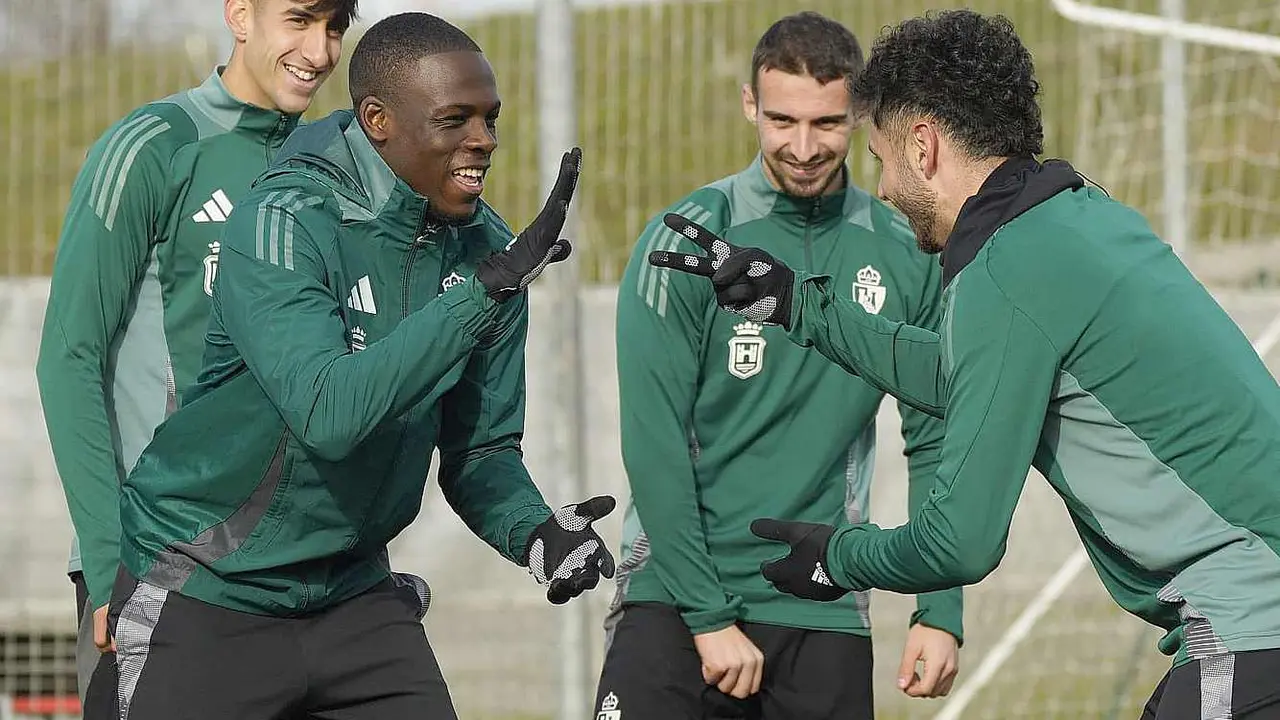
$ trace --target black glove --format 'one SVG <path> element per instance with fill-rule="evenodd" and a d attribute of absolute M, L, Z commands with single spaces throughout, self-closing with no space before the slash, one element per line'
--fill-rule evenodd
<path fill-rule="evenodd" d="M 777 590 L 805 599 L 824 601 L 835 601 L 852 590 L 836 586 L 832 579 L 827 560 L 827 549 L 835 530 L 834 526 L 804 522 L 792 522 L 761 518 L 753 521 L 750 526 L 751 533 L 766 540 L 785 542 L 790 546 L 790 554 L 778 560 L 762 563 L 760 572 Z"/>
<path fill-rule="evenodd" d="M 559 238 L 576 185 L 581 167 L 581 150 L 576 147 L 563 155 L 559 176 L 542 210 L 532 223 L 521 232 L 503 252 L 493 254 L 478 264 L 475 276 L 495 301 L 503 302 L 523 291 L 543 270 L 548 264 L 565 260 L 571 254 L 571 245 L 567 240 Z"/>
<path fill-rule="evenodd" d="M 562 604 L 597 585 L 601 576 L 612 578 L 615 571 L 615 562 L 601 538 L 591 526 L 593 522 L 607 516 L 616 506 L 615 498 L 606 495 L 594 497 L 584 502 L 565 506 L 535 528 L 529 539 L 526 565 L 539 584 L 549 584 L 547 599 L 554 604 Z"/>
<path fill-rule="evenodd" d="M 775 324 L 790 330 L 792 289 L 794 284 L 794 271 L 759 248 L 740 248 L 727 242 L 705 228 L 677 214 L 669 213 L 662 218 L 668 227 L 690 239 L 711 255 L 705 256 L 659 251 L 652 252 L 649 257 L 649 264 L 711 278 L 719 306 L 723 309 L 760 323 Z"/>

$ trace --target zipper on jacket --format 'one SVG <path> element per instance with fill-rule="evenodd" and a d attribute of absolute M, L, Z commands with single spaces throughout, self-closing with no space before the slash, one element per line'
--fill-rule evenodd
<path fill-rule="evenodd" d="M 811 245 L 811 229 L 813 218 L 820 204 L 820 198 L 815 198 L 811 203 L 806 217 L 804 234 L 805 270 L 812 273 L 813 263 Z"/>
<path fill-rule="evenodd" d="M 424 205 L 413 241 L 409 250 L 402 279 L 402 317 L 407 317 L 411 310 L 411 296 L 412 270 L 420 249 L 431 242 L 427 239 L 427 209 Z"/>
<path fill-rule="evenodd" d="M 287 118 L 282 115 L 277 122 L 274 128 L 268 132 L 264 148 L 265 158 L 269 164 L 273 157 L 273 142 L 279 133 L 280 134 L 287 122 Z"/>

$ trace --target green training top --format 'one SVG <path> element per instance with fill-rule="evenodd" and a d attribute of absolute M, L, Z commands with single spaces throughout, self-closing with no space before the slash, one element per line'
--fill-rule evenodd
<path fill-rule="evenodd" d="M 944 254 L 944 320 L 938 334 L 868 314 L 844 297 L 837 279 L 807 278 L 797 284 L 791 336 L 888 391 L 947 418 L 936 490 L 910 523 L 888 531 L 864 524 L 840 528 L 828 550 L 835 581 L 847 587 L 916 592 L 978 582 L 996 567 L 1004 553 L 1010 522 L 1030 466 L 1042 473 L 1061 497 L 1107 590 L 1122 608 L 1168 631 L 1160 647 L 1179 662 L 1220 652 L 1280 648 L 1280 387 L 1238 327 L 1137 212 L 1083 183 L 1066 162 L 1006 161 L 964 207 Z"/>
<path fill-rule="evenodd" d="M 200 86 L 142 106 L 113 125 L 92 145 L 75 181 L 57 249 L 37 366 L 40 394 L 57 470 L 63 483 L 76 535 L 69 571 L 83 571 L 94 606 L 106 605 L 119 563 L 119 486 L 160 423 L 182 400 L 183 391 L 198 374 L 219 255 L 219 233 L 228 215 L 298 122 L 297 117 L 248 105 L 231 96 L 221 81 L 221 66 Z"/>
<path fill-rule="evenodd" d="M 527 295 L 496 304 L 472 276 L 478 261 L 508 246 L 513 234 L 494 211 L 482 202 L 471 220 L 458 226 L 433 221 L 425 200 L 391 171 L 348 110 L 296 130 L 273 164 L 227 221 L 202 373 L 178 410 L 163 423 L 123 486 L 121 561 L 135 578 L 231 610 L 288 617 L 318 611 L 361 593 L 389 576 L 386 545 L 418 515 L 434 449 L 441 450 L 439 479 L 445 498 L 472 531 L 513 562 L 523 564 L 529 535 L 551 513 L 522 463 Z"/>
<path fill-rule="evenodd" d="M 875 419 L 884 394 L 813 353 L 787 342 L 781 328 L 760 326 L 717 311 L 710 285 L 703 279 L 652 267 L 646 261 L 651 250 L 696 250 L 688 240 L 666 228 L 659 213 L 638 240 L 618 294 L 617 359 L 620 386 L 622 452 L 634 502 L 625 519 L 618 602 L 657 601 L 678 607 L 693 633 L 717 630 L 738 620 L 865 634 L 870 630 L 865 593 L 827 605 L 805 602 L 774 590 L 759 574 L 760 563 L 776 556 L 775 548 L 761 547 L 748 530 L 752 519 L 762 515 L 827 523 L 867 520 L 874 461 Z M 940 270 L 936 260 L 917 251 L 913 235 L 899 215 L 848 182 L 843 192 L 815 199 L 796 199 L 772 188 L 758 158 L 747 169 L 698 190 L 668 208 L 740 244 L 765 247 L 792 265 L 830 274 L 840 296 L 881 318 L 934 326 L 939 314 Z M 903 434 L 909 461 L 909 503 L 913 509 L 925 501 L 934 480 L 942 432 L 941 422 L 904 406 Z M 961 636 L 961 592 L 922 594 L 914 619 Z"/>

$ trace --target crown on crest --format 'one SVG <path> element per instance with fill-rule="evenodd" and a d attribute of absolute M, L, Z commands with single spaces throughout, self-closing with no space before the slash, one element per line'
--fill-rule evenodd
<path fill-rule="evenodd" d="M 749 321 L 745 321 L 745 322 L 734 325 L 733 329 L 737 335 L 759 335 L 763 329 L 763 325 Z"/>
<path fill-rule="evenodd" d="M 362 328 L 358 326 L 352 329 L 351 333 L 353 341 L 361 343 L 365 342 L 366 336 L 366 332 Z"/>
<path fill-rule="evenodd" d="M 208 247 L 212 252 L 217 253 L 220 248 L 220 242 L 215 240 L 214 242 L 208 244 Z"/>
<path fill-rule="evenodd" d="M 872 285 L 880 285 L 881 275 L 873 266 L 868 265 L 858 271 L 856 275 L 857 282 L 861 284 Z"/>
<path fill-rule="evenodd" d="M 611 711 L 616 709 L 618 705 L 618 697 L 610 691 L 602 701 L 600 708 L 603 711 Z"/>

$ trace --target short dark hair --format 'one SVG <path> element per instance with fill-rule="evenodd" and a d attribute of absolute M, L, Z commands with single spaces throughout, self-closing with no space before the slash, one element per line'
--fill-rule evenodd
<path fill-rule="evenodd" d="M 407 12 L 389 16 L 371 26 L 359 41 L 351 56 L 349 68 L 349 89 L 354 108 L 371 94 L 387 100 L 401 84 L 406 70 L 424 57 L 443 53 L 461 51 L 481 52 L 477 43 L 463 31 L 442 18 L 424 12 Z"/>
<path fill-rule="evenodd" d="M 863 55 L 861 46 L 853 33 L 843 25 L 816 12 L 806 11 L 784 17 L 773 24 L 759 39 L 752 55 L 751 84 L 753 92 L 758 92 L 758 81 L 761 71 L 777 70 L 794 75 L 807 75 L 824 84 L 836 80 L 853 78 L 863 69 Z"/>
<path fill-rule="evenodd" d="M 948 10 L 910 19 L 886 30 L 875 42 L 866 66 L 853 84 L 854 106 L 880 128 L 914 114 L 932 118 L 974 158 L 1032 156 L 1043 152 L 1043 127 L 1037 97 L 1040 89 L 1031 55 L 1017 35 L 1011 22 L 1003 16 L 984 16 L 969 10 Z"/>
<path fill-rule="evenodd" d="M 308 11 L 320 16 L 329 16 L 331 29 L 341 32 L 346 32 L 354 20 L 358 18 L 358 0 L 312 0 L 308 2 L 304 0 L 300 0 L 303 7 Z"/>

